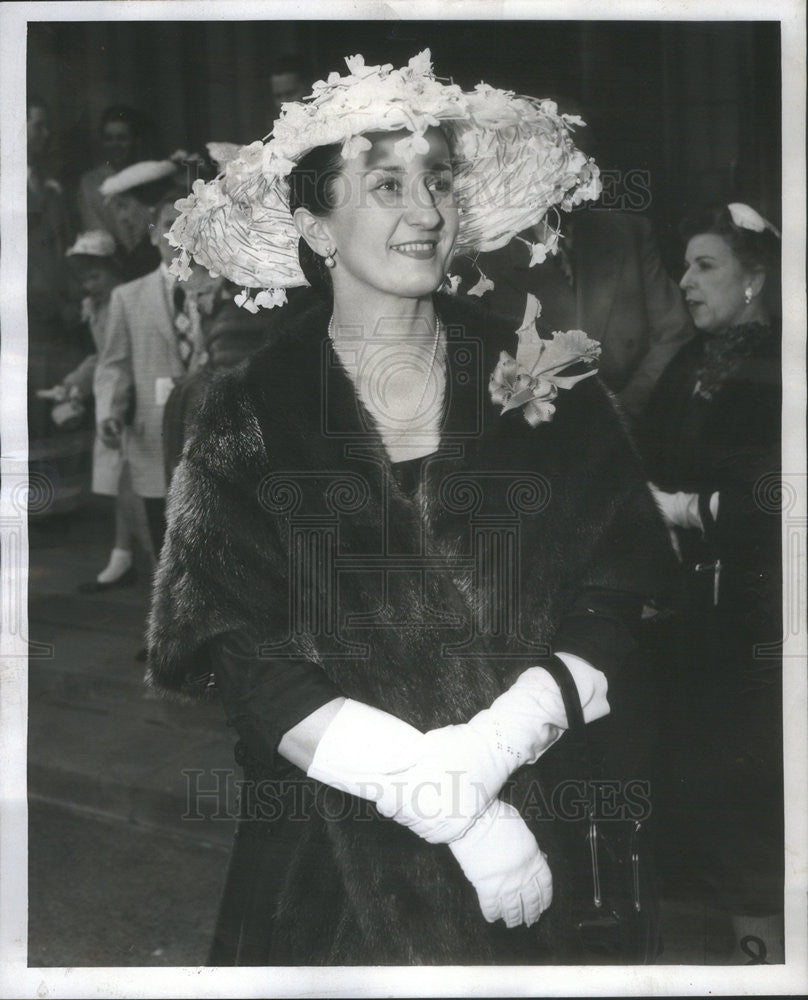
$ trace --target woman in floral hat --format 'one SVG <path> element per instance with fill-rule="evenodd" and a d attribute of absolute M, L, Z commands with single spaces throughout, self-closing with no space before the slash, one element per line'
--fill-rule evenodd
<path fill-rule="evenodd" d="M 495 373 L 481 371 L 482 340 L 513 335 L 494 317 L 443 292 L 452 254 L 499 246 L 537 219 L 598 194 L 597 167 L 574 148 L 568 123 L 552 105 L 479 85 L 471 94 L 435 78 L 427 50 L 399 70 L 348 58 L 349 75 L 331 74 L 305 102 L 285 104 L 269 140 L 244 147 L 212 184 L 196 184 L 169 236 L 181 250 L 175 269 L 186 273 L 190 257 L 245 287 L 235 300 L 251 310 L 283 303 L 286 287 L 312 285 L 311 308 L 292 317 L 279 338 L 210 390 L 171 486 L 168 535 L 158 571 L 150 623 L 150 685 L 168 692 L 217 692 L 240 738 L 236 756 L 245 769 L 240 827 L 211 960 L 217 964 L 443 964 L 581 961 L 585 953 L 575 926 L 590 861 L 576 847 L 582 813 L 562 792 L 577 772 L 562 736 L 568 723 L 556 676 L 576 687 L 604 777 L 624 774 L 629 700 L 639 699 L 633 634 L 644 596 L 656 590 L 667 553 L 666 534 L 610 399 L 593 376 L 598 347 L 578 330 L 542 342 L 526 325 L 516 359 L 503 355 Z"/>

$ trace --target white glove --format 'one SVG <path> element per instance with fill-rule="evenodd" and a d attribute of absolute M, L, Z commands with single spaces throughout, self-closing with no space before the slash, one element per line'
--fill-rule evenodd
<path fill-rule="evenodd" d="M 406 826 L 431 843 L 450 843 L 462 836 L 486 806 L 495 799 L 507 779 L 521 764 L 532 763 L 561 737 L 568 724 L 560 689 L 548 671 L 538 666 L 525 670 L 509 689 L 467 723 L 429 731 L 415 747 L 415 755 L 385 787 L 376 805 L 382 814 Z M 586 723 L 608 714 L 607 683 L 604 674 L 573 654 L 559 653 L 576 682 Z"/>
<path fill-rule="evenodd" d="M 448 846 L 477 892 L 482 914 L 491 923 L 501 918 L 509 929 L 523 923 L 530 927 L 552 903 L 552 875 L 544 855 L 516 808 L 496 799 L 478 818 L 464 836 Z"/>
<path fill-rule="evenodd" d="M 391 780 L 391 773 L 398 773 L 412 757 L 422 737 L 420 731 L 390 714 L 352 699 L 346 699 L 320 739 L 307 772 L 308 776 L 356 796 L 376 802 L 381 796 Z"/>
<path fill-rule="evenodd" d="M 659 489 L 652 483 L 648 483 L 649 488 L 666 523 L 670 527 L 677 527 L 686 529 L 694 528 L 703 532 L 704 528 L 699 510 L 699 494 L 687 492 L 668 493 Z M 710 498 L 709 505 L 713 520 L 717 518 L 719 498 L 719 493 L 715 491 Z"/>
<path fill-rule="evenodd" d="M 40 399 L 51 400 L 55 402 L 61 402 L 68 398 L 68 389 L 62 384 L 60 384 L 48 389 L 40 389 L 36 390 L 36 396 Z"/>

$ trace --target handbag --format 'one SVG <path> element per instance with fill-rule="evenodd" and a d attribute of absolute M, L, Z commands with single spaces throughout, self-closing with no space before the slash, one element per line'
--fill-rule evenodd
<path fill-rule="evenodd" d="M 594 768 L 579 695 L 573 678 L 563 661 L 555 656 L 542 664 L 555 679 L 561 691 L 569 725 L 564 739 L 578 743 L 582 765 L 582 787 L 586 787 L 584 819 L 574 822 L 575 830 L 572 838 L 573 898 L 571 905 L 573 946 L 582 964 L 649 964 L 655 962 L 662 950 L 659 921 L 659 900 L 651 853 L 642 820 L 630 818 L 603 818 L 597 814 Z"/>

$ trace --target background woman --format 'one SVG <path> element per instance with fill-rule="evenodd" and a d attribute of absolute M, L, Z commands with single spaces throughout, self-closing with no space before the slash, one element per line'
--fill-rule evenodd
<path fill-rule="evenodd" d="M 102 229 L 113 235 L 121 257 L 126 255 L 147 234 L 147 227 L 142 223 L 133 229 L 129 223 L 132 214 L 124 211 L 127 195 L 122 194 L 112 199 L 106 199 L 100 193 L 99 188 L 105 180 L 143 158 L 142 139 L 144 128 L 142 116 L 133 109 L 123 105 L 113 105 L 104 109 L 100 120 L 98 134 L 103 160 L 95 167 L 85 172 L 79 180 L 77 195 L 78 208 L 82 229 L 87 231 Z M 143 219 L 142 211 L 137 218 Z"/>
<path fill-rule="evenodd" d="M 573 675 L 605 774 L 626 763 L 626 721 L 642 693 L 633 634 L 644 595 L 654 590 L 667 549 L 664 531 L 610 401 L 590 373 L 597 346 L 578 333 L 549 344 L 523 336 L 534 357 L 523 404 L 499 415 L 519 368 L 506 357 L 490 382 L 480 367 L 482 338 L 504 339 L 511 331 L 476 306 L 437 293 L 455 246 L 499 245 L 555 205 L 564 208 L 597 193 L 595 168 L 572 144 L 567 124 L 551 107 L 481 85 L 471 95 L 435 80 L 427 50 L 401 69 L 365 66 L 361 55 L 346 60 L 351 74 L 317 82 L 312 102 L 285 105 L 270 142 L 247 145 L 213 184 L 197 183 L 170 235 L 182 250 L 176 269 L 186 271 L 189 256 L 260 293 L 236 297 L 249 308 L 283 301 L 283 288 L 309 282 L 319 294 L 309 310 L 296 313 L 275 342 L 211 388 L 171 485 L 168 530 L 154 595 L 149 639 L 151 684 L 195 695 L 215 686 L 241 739 L 237 753 L 251 779 L 212 960 L 218 964 L 376 964 L 576 961 L 585 955 L 573 925 L 586 860 L 572 849 L 577 824 L 552 797 L 577 771 L 557 740 L 568 723 L 553 674 L 561 662 Z M 577 375 L 558 376 L 578 361 Z"/>
<path fill-rule="evenodd" d="M 682 841 L 695 848 L 725 910 L 733 916 L 737 960 L 782 962 L 783 854 L 781 658 L 781 553 L 779 503 L 781 423 L 779 288 L 780 234 L 750 206 L 736 203 L 697 213 L 683 222 L 686 270 L 680 284 L 699 335 L 681 350 L 661 379 L 646 415 L 643 446 L 660 508 L 677 541 L 687 586 L 687 611 L 680 619 L 662 731 L 667 737 L 670 788 L 678 791 L 672 807 L 687 819 L 688 836 Z M 701 820 L 694 827 L 689 820 L 695 811 Z"/>
<path fill-rule="evenodd" d="M 66 253 L 85 295 L 82 304 L 82 317 L 90 332 L 95 348 L 75 369 L 67 374 L 57 386 L 39 393 L 40 398 L 50 398 L 73 410 L 80 417 L 93 408 L 93 383 L 98 356 L 104 345 L 109 302 L 112 291 L 121 281 L 114 239 L 104 229 L 81 233 Z M 139 537 L 148 553 L 151 547 L 145 537 L 145 515 L 142 502 L 133 492 L 125 457 L 125 449 L 111 449 L 96 436 L 93 447 L 92 466 L 92 489 L 94 493 L 115 498 L 114 522 L 114 544 L 107 564 L 98 574 L 95 581 L 80 584 L 79 589 L 88 592 L 129 585 L 134 582 L 133 541 Z M 54 407 L 54 418 L 59 411 Z"/>

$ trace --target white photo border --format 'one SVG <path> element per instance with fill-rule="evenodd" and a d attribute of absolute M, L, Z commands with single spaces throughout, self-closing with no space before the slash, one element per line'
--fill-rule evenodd
<path fill-rule="evenodd" d="M 784 544 L 784 574 L 789 574 L 804 616 L 806 587 L 805 364 L 806 297 L 805 286 L 805 5 L 799 0 L 680 0 L 598 3 L 587 0 L 395 0 L 307 0 L 305 8 L 295 0 L 96 0 L 92 2 L 6 3 L 0 6 L 0 91 L 2 98 L 0 145 L 0 218 L 2 222 L 2 256 L 0 260 L 0 326 L 3 332 L 0 360 L 0 427 L 2 431 L 2 608 L 0 698 L 0 997 L 196 997 L 531 996 L 535 995 L 620 996 L 802 994 L 808 982 L 806 918 L 808 867 L 806 633 L 788 637 L 784 669 L 786 828 L 786 966 L 720 966 L 364 968 L 27 968 L 26 648 L 27 528 L 14 522 L 12 495 L 27 465 L 26 389 L 27 327 L 26 309 L 25 128 L 26 33 L 28 21 L 167 20 L 468 19 L 581 20 L 780 20 L 782 28 L 783 133 L 783 185 L 784 417 L 783 470 L 793 483 L 796 499 L 789 516 L 797 531 L 797 565 L 786 565 L 788 550 Z"/>

